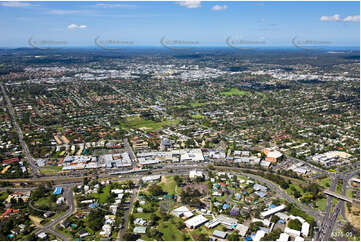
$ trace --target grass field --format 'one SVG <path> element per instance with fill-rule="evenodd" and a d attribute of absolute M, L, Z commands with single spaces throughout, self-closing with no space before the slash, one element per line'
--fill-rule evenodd
<path fill-rule="evenodd" d="M 221 92 L 221 95 L 230 96 L 238 96 L 249 95 L 249 92 L 240 90 L 236 88 L 233 88 L 227 91 Z"/>
<path fill-rule="evenodd" d="M 9 194 L 6 192 L 2 192 L 4 193 L 1 193 L 0 197 L 0 201 L 4 201 L 8 196 Z"/>
<path fill-rule="evenodd" d="M 191 107 L 199 107 L 204 106 L 210 104 L 207 102 L 203 103 L 195 102 L 194 103 L 190 103 Z"/>
<path fill-rule="evenodd" d="M 303 192 L 302 188 L 298 185 L 296 184 L 291 184 L 287 190 L 286 190 L 289 195 L 292 195 L 293 193 L 291 188 L 293 187 L 299 192 L 302 194 Z"/>
<path fill-rule="evenodd" d="M 110 193 L 111 188 L 110 185 L 108 185 L 103 188 L 101 193 L 96 193 L 92 194 L 93 197 L 97 199 L 98 199 L 100 204 L 106 203 L 108 197 Z"/>
<path fill-rule="evenodd" d="M 182 241 L 184 240 L 184 236 L 182 232 L 183 231 L 178 230 L 178 229 L 172 219 L 171 220 L 164 222 L 160 223 L 158 230 L 163 233 L 163 237 L 162 238 L 166 241 Z"/>
<path fill-rule="evenodd" d="M 339 182 L 336 186 L 336 193 L 342 194 L 343 187 L 341 183 L 340 185 Z"/>
<path fill-rule="evenodd" d="M 323 198 L 324 199 L 319 199 L 316 203 L 317 207 L 322 210 L 326 210 L 327 206 L 327 199 Z"/>
<path fill-rule="evenodd" d="M 326 188 L 330 187 L 331 181 L 331 179 L 327 177 L 328 178 L 321 179 L 319 184 L 324 187 Z"/>
<path fill-rule="evenodd" d="M 62 167 L 60 166 L 44 166 L 46 167 L 42 167 L 40 170 L 41 173 L 47 175 L 55 174 L 62 170 Z"/>
<path fill-rule="evenodd" d="M 192 118 L 196 119 L 200 119 L 204 118 L 204 116 L 200 114 L 195 114 L 197 115 L 192 115 Z"/>
<path fill-rule="evenodd" d="M 175 195 L 176 193 L 176 182 L 174 180 L 173 176 L 167 176 L 166 179 L 167 179 L 166 182 L 158 184 L 162 187 L 162 189 L 163 191 L 169 193 L 167 194 Z"/>
<path fill-rule="evenodd" d="M 350 198 L 353 198 L 352 191 L 352 189 L 347 189 L 346 192 L 346 196 Z"/>
<path fill-rule="evenodd" d="M 169 120 L 158 122 L 157 122 L 150 120 L 146 120 L 138 116 L 133 116 L 135 117 L 128 117 L 125 122 L 121 125 L 127 128 L 142 129 L 153 131 L 159 129 L 165 126 L 169 126 L 177 124 L 180 121 L 176 120 Z"/>
<path fill-rule="evenodd" d="M 34 206 L 41 209 L 45 208 L 49 208 L 47 209 L 52 210 L 57 206 L 55 202 L 52 202 L 49 196 L 45 197 L 43 197 L 38 200 L 34 202 Z"/>

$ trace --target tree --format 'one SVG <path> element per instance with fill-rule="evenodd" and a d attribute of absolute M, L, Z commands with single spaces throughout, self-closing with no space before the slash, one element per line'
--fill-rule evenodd
<path fill-rule="evenodd" d="M 148 188 L 148 189 L 151 194 L 151 195 L 155 196 L 159 196 L 163 194 L 164 193 L 162 189 L 159 185 L 153 184 Z"/>
<path fill-rule="evenodd" d="M 123 240 L 130 241 L 135 241 L 140 237 L 139 235 L 128 232 L 126 233 L 125 233 L 123 237 L 125 239 Z"/>
<path fill-rule="evenodd" d="M 227 239 L 230 241 L 239 241 L 240 239 L 240 237 L 237 232 L 234 232 L 230 234 Z"/>
<path fill-rule="evenodd" d="M 261 240 L 264 241 L 276 241 L 279 237 L 282 232 L 280 229 L 276 229 L 271 232 L 266 234 Z"/>
<path fill-rule="evenodd" d="M 273 223 L 275 223 L 279 221 L 280 219 L 277 215 L 273 215 L 271 221 Z"/>
<path fill-rule="evenodd" d="M 290 220 L 288 224 L 288 227 L 292 229 L 294 229 L 300 231 L 302 228 L 302 223 L 297 219 L 293 219 L 295 220 Z"/>

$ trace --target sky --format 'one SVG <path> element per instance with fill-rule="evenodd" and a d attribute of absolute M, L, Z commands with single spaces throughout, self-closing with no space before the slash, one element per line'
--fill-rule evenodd
<path fill-rule="evenodd" d="M 166 46 L 170 47 L 191 46 L 231 46 L 242 47 L 246 45 L 261 46 L 291 46 L 295 43 L 300 46 L 360 46 L 360 2 L 354 2 L 203 2 L 192 1 L 156 2 L 0 2 L 0 47 L 28 47 L 33 45 L 39 47 L 59 46 L 63 47 L 80 46 L 90 46 L 104 48 L 119 46 Z"/>

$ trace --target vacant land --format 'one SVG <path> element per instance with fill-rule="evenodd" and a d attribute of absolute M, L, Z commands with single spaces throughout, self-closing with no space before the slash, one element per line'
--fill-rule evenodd
<path fill-rule="evenodd" d="M 107 199 L 110 193 L 111 188 L 110 185 L 105 186 L 102 190 L 101 193 L 93 193 L 92 196 L 97 199 L 98 199 L 100 204 L 106 203 L 107 201 Z"/>
<path fill-rule="evenodd" d="M 319 199 L 316 203 L 318 209 L 322 210 L 326 210 L 327 206 L 327 199 L 325 198 L 321 199 Z"/>
<path fill-rule="evenodd" d="M 192 118 L 195 119 L 200 119 L 204 118 L 204 116 L 200 114 L 199 114 L 192 115 Z"/>
<path fill-rule="evenodd" d="M 47 175 L 55 174 L 62 170 L 62 167 L 60 166 L 44 166 L 46 167 L 42 167 L 40 170 L 41 173 Z"/>
<path fill-rule="evenodd" d="M 199 107 L 204 106 L 210 103 L 206 102 L 202 103 L 197 102 L 193 102 L 195 103 L 190 103 L 191 107 Z"/>
<path fill-rule="evenodd" d="M 319 181 L 319 184 L 324 187 L 326 188 L 330 187 L 331 181 L 331 179 L 327 177 L 328 178 L 324 178 Z"/>
<path fill-rule="evenodd" d="M 249 95 L 249 92 L 240 90 L 236 88 L 233 88 L 227 91 L 221 92 L 222 95 L 229 96 L 234 96 L 232 95 L 238 96 Z"/>
<path fill-rule="evenodd" d="M 174 220 L 175 220 L 175 218 L 171 218 L 171 219 L 165 222 L 160 223 L 159 228 L 158 226 L 159 231 L 163 233 L 163 239 L 166 241 L 180 241 L 184 240 L 184 235 L 177 227 Z"/>
<path fill-rule="evenodd" d="M 167 120 L 158 122 L 150 120 L 146 120 L 138 116 L 133 116 L 135 117 L 128 117 L 125 122 L 121 123 L 122 126 L 126 128 L 141 129 L 152 131 L 157 130 L 165 126 L 169 126 L 177 124 L 180 121 L 176 120 Z"/>
<path fill-rule="evenodd" d="M 159 185 L 161 186 L 163 191 L 170 195 L 175 195 L 176 193 L 176 182 L 174 180 L 173 176 L 167 176 Z"/>
<path fill-rule="evenodd" d="M 57 207 L 56 203 L 54 202 L 50 196 L 45 196 L 47 197 L 43 197 L 33 203 L 33 205 L 37 208 L 45 210 L 55 210 L 56 206 Z"/>

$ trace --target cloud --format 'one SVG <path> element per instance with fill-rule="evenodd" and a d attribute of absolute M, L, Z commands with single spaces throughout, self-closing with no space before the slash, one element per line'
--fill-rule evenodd
<path fill-rule="evenodd" d="M 360 15 L 356 16 L 348 16 L 343 19 L 343 21 L 348 22 L 360 22 Z"/>
<path fill-rule="evenodd" d="M 12 1 L 14 2 L 4 2 L 0 3 L 1 6 L 8 7 L 27 7 L 32 6 L 32 4 L 24 2 L 18 2 Z"/>
<path fill-rule="evenodd" d="M 340 17 L 340 15 L 339 14 L 335 14 L 331 16 L 321 16 L 320 20 L 323 21 L 340 22 L 358 22 L 360 21 L 360 17 L 359 15 L 355 16 L 348 16 L 344 18 Z"/>
<path fill-rule="evenodd" d="M 136 5 L 122 4 L 116 4 L 102 3 L 98 3 L 94 6 L 104 8 L 136 8 Z"/>
<path fill-rule="evenodd" d="M 182 1 L 178 3 L 180 4 L 178 5 L 183 6 L 187 8 L 200 8 L 201 6 L 201 4 L 199 0 L 185 0 L 187 1 Z"/>
<path fill-rule="evenodd" d="M 71 24 L 66 27 L 69 29 L 85 29 L 88 27 L 85 25 L 81 25 Z"/>
<path fill-rule="evenodd" d="M 56 10 L 52 10 L 48 13 L 56 15 L 67 15 L 78 14 L 82 12 L 79 10 L 68 10 L 54 9 Z"/>
<path fill-rule="evenodd" d="M 340 16 L 339 14 L 335 14 L 332 16 L 321 16 L 320 20 L 323 21 L 340 21 L 341 19 L 340 20 Z"/>
<path fill-rule="evenodd" d="M 216 5 L 212 7 L 212 10 L 216 11 L 225 10 L 229 7 L 226 5 Z"/>

